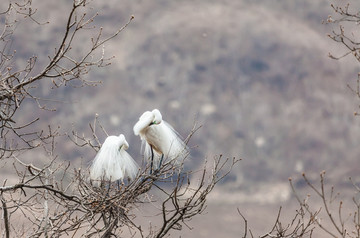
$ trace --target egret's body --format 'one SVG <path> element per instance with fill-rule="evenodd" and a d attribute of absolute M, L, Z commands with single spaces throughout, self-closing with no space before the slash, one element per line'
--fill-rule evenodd
<path fill-rule="evenodd" d="M 105 180 L 109 181 L 124 180 L 124 178 L 128 178 L 132 180 L 136 177 L 139 167 L 130 155 L 125 151 L 129 146 L 123 134 L 119 136 L 108 136 L 100 149 L 97 154 L 90 168 L 90 178 L 93 180 Z"/>
<path fill-rule="evenodd" d="M 152 112 L 148 111 L 142 114 L 138 121 L 134 127 L 134 134 L 140 136 L 142 140 L 142 146 L 144 149 L 144 154 L 145 158 L 149 158 L 154 159 L 158 166 L 161 166 L 161 159 L 164 157 L 170 160 L 180 161 L 185 158 L 188 153 L 188 149 L 186 145 L 175 130 L 169 125 L 166 121 L 162 120 L 162 115 L 158 109 L 154 109 Z"/>

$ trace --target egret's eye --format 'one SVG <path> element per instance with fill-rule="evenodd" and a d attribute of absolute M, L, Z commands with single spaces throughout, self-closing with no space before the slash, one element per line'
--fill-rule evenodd
<path fill-rule="evenodd" d="M 123 146 L 124 145 L 121 145 L 118 150 L 120 151 Z"/>

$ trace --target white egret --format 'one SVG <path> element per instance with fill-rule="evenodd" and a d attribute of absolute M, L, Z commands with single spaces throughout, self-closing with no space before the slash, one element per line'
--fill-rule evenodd
<path fill-rule="evenodd" d="M 90 179 L 95 180 L 102 180 L 102 179 L 110 181 L 110 182 L 118 180 L 124 180 L 124 178 L 128 178 L 132 180 L 135 178 L 139 170 L 139 166 L 137 164 L 133 159 L 125 150 L 128 149 L 129 145 L 122 133 L 118 136 L 108 136 L 101 147 L 93 161 L 93 162 L 90 168 Z"/>
<path fill-rule="evenodd" d="M 144 153 L 145 158 L 151 158 L 151 164 L 150 173 L 152 173 L 152 169 L 154 158 L 158 168 L 160 167 L 164 156 L 170 160 L 175 160 L 178 162 L 185 158 L 188 153 L 188 148 L 179 135 L 166 121 L 162 120 L 162 115 L 158 109 L 154 109 L 153 111 L 146 111 L 140 116 L 139 120 L 135 125 L 133 129 L 135 135 L 140 135 L 142 142 L 142 146 Z"/>

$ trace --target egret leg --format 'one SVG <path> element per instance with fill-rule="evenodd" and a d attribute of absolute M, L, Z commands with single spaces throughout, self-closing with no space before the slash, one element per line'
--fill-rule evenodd
<path fill-rule="evenodd" d="M 164 158 L 164 154 L 162 154 L 158 167 L 157 171 L 158 170 L 159 170 L 162 164 L 163 158 Z"/>
<path fill-rule="evenodd" d="M 150 144 L 151 152 L 151 161 L 150 174 L 151 176 L 153 167 L 154 154 L 152 146 Z"/>

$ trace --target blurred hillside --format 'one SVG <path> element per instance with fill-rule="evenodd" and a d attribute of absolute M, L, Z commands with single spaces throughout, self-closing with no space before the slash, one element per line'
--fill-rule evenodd
<path fill-rule="evenodd" d="M 282 191 L 288 177 L 296 177 L 303 171 L 314 175 L 323 170 L 329 170 L 331 181 L 340 185 L 350 176 L 360 179 L 360 169 L 358 165 L 360 133 L 359 119 L 353 116 L 357 101 L 345 84 L 355 82 L 358 70 L 356 62 L 351 58 L 335 61 L 328 58 L 328 53 L 340 54 L 343 49 L 327 38 L 326 34 L 332 30 L 332 26 L 321 24 L 332 11 L 328 0 L 280 1 L 222 0 L 174 1 L 110 0 L 92 2 L 92 11 L 100 13 L 94 24 L 104 27 L 106 34 L 123 25 L 134 14 L 135 19 L 118 38 L 106 44 L 105 51 L 108 56 L 116 56 L 110 67 L 91 70 L 88 80 L 103 81 L 98 87 L 73 88 L 69 86 L 58 90 L 48 90 L 50 83 L 39 84 L 38 93 L 44 97 L 58 100 L 63 102 L 45 102 L 57 108 L 57 112 L 40 112 L 44 119 L 38 126 L 62 124 L 62 130 L 69 132 L 73 125 L 80 133 L 89 131 L 88 124 L 97 112 L 102 124 L 110 134 L 124 133 L 130 145 L 129 152 L 140 162 L 140 139 L 133 135 L 132 128 L 143 111 L 158 108 L 163 114 L 164 119 L 170 122 L 184 137 L 189 133 L 195 120 L 204 126 L 193 137 L 191 144 L 194 148 L 188 167 L 200 166 L 204 158 L 220 154 L 243 159 L 223 184 L 223 189 L 231 188 L 245 191 L 276 183 Z M 64 15 L 72 1 L 34 1 L 40 20 L 49 20 L 51 24 L 41 26 L 28 22 L 17 29 L 13 47 L 18 51 L 18 64 L 32 54 L 39 55 L 39 65 L 43 64 L 62 30 L 65 20 Z M 94 157 L 94 152 L 77 148 L 64 137 L 64 142 L 58 144 L 61 159 L 78 161 L 82 157 L 85 164 Z M 29 104 L 19 119 L 32 116 L 37 105 Z M 77 45 L 79 54 L 90 38 L 84 34 Z M 277 202 L 290 196 L 287 192 L 284 198 L 274 197 L 270 202 Z M 280 191 L 269 191 L 275 194 Z"/>

